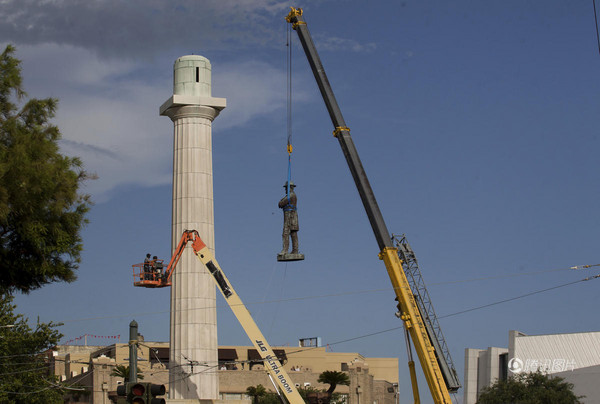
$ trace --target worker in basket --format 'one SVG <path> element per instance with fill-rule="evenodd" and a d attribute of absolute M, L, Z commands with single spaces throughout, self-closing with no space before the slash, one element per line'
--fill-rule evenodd
<path fill-rule="evenodd" d="M 163 278 L 163 262 L 162 260 L 158 260 L 157 257 L 154 257 L 155 261 L 155 268 L 156 280 L 159 280 Z"/>
<path fill-rule="evenodd" d="M 143 265 L 143 280 L 147 280 L 151 279 L 151 254 L 147 252 Z"/>

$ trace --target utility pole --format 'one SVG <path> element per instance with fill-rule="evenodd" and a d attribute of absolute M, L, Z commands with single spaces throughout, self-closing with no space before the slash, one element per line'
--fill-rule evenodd
<path fill-rule="evenodd" d="M 134 320 L 130 322 L 129 347 L 129 383 L 137 383 L 137 355 L 138 333 L 138 323 Z"/>

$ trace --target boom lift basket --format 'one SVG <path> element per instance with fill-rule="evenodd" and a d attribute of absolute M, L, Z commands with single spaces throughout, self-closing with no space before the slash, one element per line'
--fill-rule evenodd
<path fill-rule="evenodd" d="M 166 281 L 166 273 L 164 269 L 163 262 L 165 260 L 156 260 L 153 262 L 160 265 L 155 265 L 144 263 L 140 263 L 132 265 L 134 282 L 135 287 L 158 288 L 171 286 L 171 283 Z M 156 270 L 157 267 L 163 268 L 163 270 Z"/>

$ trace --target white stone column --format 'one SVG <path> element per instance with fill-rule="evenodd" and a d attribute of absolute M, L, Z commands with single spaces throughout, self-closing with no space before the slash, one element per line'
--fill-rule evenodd
<path fill-rule="evenodd" d="M 201 56 L 193 55 L 178 58 L 174 67 L 174 94 L 160 108 L 160 114 L 170 117 L 174 124 L 173 191 L 172 218 L 172 251 L 176 247 L 184 230 L 197 230 L 203 240 L 214 254 L 214 227 L 211 130 L 213 120 L 226 105 L 225 99 L 211 97 L 211 66 L 209 60 Z M 184 252 L 173 274 L 171 292 L 169 399 L 218 399 L 218 352 L 215 286 L 210 276 L 188 246 Z"/>

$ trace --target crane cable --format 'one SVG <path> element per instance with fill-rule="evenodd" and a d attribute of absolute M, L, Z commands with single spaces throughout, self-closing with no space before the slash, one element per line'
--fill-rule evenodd
<path fill-rule="evenodd" d="M 593 7 L 595 20 L 595 24 L 597 40 L 598 48 L 600 54 L 600 35 L 599 31 L 597 14 L 596 7 L 596 0 L 593 0 Z"/>
<path fill-rule="evenodd" d="M 288 154 L 288 166 L 286 188 L 286 194 L 288 199 L 288 203 L 290 203 L 291 166 L 291 156 L 293 151 L 292 140 L 292 48 L 291 44 L 292 32 L 290 24 L 287 24 L 287 33 L 286 44 L 287 50 L 286 54 L 287 80 L 287 145 L 286 149 Z"/>

